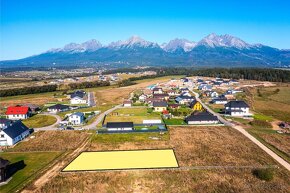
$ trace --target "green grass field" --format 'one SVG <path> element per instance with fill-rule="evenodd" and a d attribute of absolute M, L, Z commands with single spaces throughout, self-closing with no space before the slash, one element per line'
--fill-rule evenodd
<path fill-rule="evenodd" d="M 11 153 L 5 152 L 7 153 L 1 153 L 0 156 L 1 157 L 10 161 L 12 165 L 14 163 L 19 163 L 23 160 L 24 162 L 24 168 L 23 166 L 22 168 L 20 164 L 16 167 L 19 167 L 19 169 L 12 177 L 11 181 L 7 184 L 0 187 L 0 189 L 1 193 L 10 193 L 20 189 L 28 183 L 37 177 L 37 173 L 53 160 L 58 157 L 61 153 L 59 152 L 27 152 L 15 153 Z"/>
<path fill-rule="evenodd" d="M 43 127 L 47 126 L 52 125 L 57 121 L 55 117 L 47 115 L 42 115 L 38 114 L 40 115 L 35 115 L 27 119 L 22 121 L 27 127 L 32 128 L 36 128 Z"/>
<path fill-rule="evenodd" d="M 187 125 L 184 121 L 183 119 L 165 119 L 164 122 L 166 125 Z"/>
<path fill-rule="evenodd" d="M 115 110 L 114 112 L 106 116 L 105 123 L 110 122 L 132 122 L 136 124 L 144 123 L 143 122 L 143 120 L 154 119 L 161 119 L 160 114 L 155 112 L 149 113 L 147 113 L 147 108 L 143 108 L 142 107 L 138 108 L 123 108 Z M 118 113 L 118 115 L 114 114 L 117 113 Z"/>

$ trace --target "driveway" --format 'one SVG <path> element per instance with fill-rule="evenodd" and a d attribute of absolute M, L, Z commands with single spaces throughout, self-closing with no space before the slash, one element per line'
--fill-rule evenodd
<path fill-rule="evenodd" d="M 84 129 L 96 129 L 97 125 L 103 121 L 103 119 L 105 116 L 106 115 L 112 112 L 117 109 L 122 107 L 122 105 L 116 105 L 118 106 L 114 106 L 113 108 L 107 110 L 99 115 L 98 116 L 94 121 L 94 122 L 88 125 L 81 127 Z"/>

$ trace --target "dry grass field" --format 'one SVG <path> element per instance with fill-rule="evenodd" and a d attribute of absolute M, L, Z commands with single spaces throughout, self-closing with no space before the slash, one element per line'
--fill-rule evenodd
<path fill-rule="evenodd" d="M 261 137 L 268 143 L 276 147 L 287 154 L 289 157 L 290 159 L 290 135 L 280 134 L 260 134 Z"/>
<path fill-rule="evenodd" d="M 28 138 L 24 141 L 16 145 L 13 149 L 9 149 L 9 151 L 16 151 L 16 152 L 20 151 L 24 152 L 35 151 L 62 151 L 71 150 L 77 148 L 79 144 L 83 142 L 89 135 L 88 133 L 80 131 L 39 131 L 32 134 L 36 138 Z"/>
<path fill-rule="evenodd" d="M 105 150 L 151 149 L 170 148 L 174 148 L 178 162 L 181 167 L 198 166 L 225 166 L 225 168 L 215 169 L 205 169 L 197 170 L 193 169 L 179 170 L 147 170 L 125 171 L 103 172 L 60 173 L 56 177 L 40 188 L 37 192 L 288 192 L 290 187 L 289 174 L 283 171 L 283 168 L 274 168 L 274 179 L 269 182 L 263 181 L 255 177 L 252 173 L 252 169 L 242 168 L 236 168 L 226 169 L 226 166 L 258 166 L 277 165 L 273 160 L 255 145 L 238 132 L 229 128 L 223 127 L 171 127 L 169 137 L 158 140 L 149 140 L 150 133 L 141 140 L 132 139 L 128 134 L 122 137 L 120 136 L 124 134 L 110 135 L 93 135 L 90 145 L 86 149 L 90 151 Z M 27 188 L 33 190 L 33 185 Z"/>
<path fill-rule="evenodd" d="M 246 89 L 246 94 L 247 92 L 246 98 L 247 100 L 251 105 L 254 111 L 265 115 L 271 116 L 276 119 L 283 121 L 290 121 L 290 84 L 281 84 L 283 85 L 273 87 L 251 88 Z"/>

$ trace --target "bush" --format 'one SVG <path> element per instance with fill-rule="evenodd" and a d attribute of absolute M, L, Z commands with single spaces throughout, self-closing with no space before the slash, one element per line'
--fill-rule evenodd
<path fill-rule="evenodd" d="M 272 128 L 271 122 L 270 124 L 269 122 L 262 120 L 254 120 L 250 122 L 250 126 L 251 125 L 255 127 L 270 128 Z"/>
<path fill-rule="evenodd" d="M 269 181 L 271 181 L 274 177 L 274 171 L 272 169 L 266 168 L 268 169 L 257 169 L 253 170 L 253 175 L 262 180 Z"/>
<path fill-rule="evenodd" d="M 147 111 L 147 113 L 152 113 L 153 111 L 153 109 L 152 108 L 148 108 Z"/>

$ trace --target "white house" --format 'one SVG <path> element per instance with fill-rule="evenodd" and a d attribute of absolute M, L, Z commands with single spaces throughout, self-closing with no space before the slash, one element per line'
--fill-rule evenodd
<path fill-rule="evenodd" d="M 87 102 L 87 96 L 86 92 L 82 91 L 75 91 L 74 93 L 70 95 L 70 103 L 73 104 L 86 104 Z"/>
<path fill-rule="evenodd" d="M 31 116 L 31 111 L 29 107 L 25 106 L 11 106 L 7 108 L 6 115 L 8 119 L 15 120 L 26 119 Z"/>
<path fill-rule="evenodd" d="M 123 102 L 123 106 L 126 107 L 131 107 L 132 105 L 132 104 L 131 100 L 127 100 Z"/>
<path fill-rule="evenodd" d="M 215 104 L 227 104 L 228 102 L 229 101 L 225 98 L 214 98 L 214 99 L 210 101 L 210 103 Z"/>
<path fill-rule="evenodd" d="M 153 90 L 153 94 L 163 94 L 163 90 L 164 89 L 160 88 L 154 87 L 156 88 L 153 88 L 152 92 Z"/>
<path fill-rule="evenodd" d="M 185 122 L 190 125 L 207 124 L 215 124 L 219 123 L 219 121 L 217 117 L 207 112 L 200 112 L 198 113 L 192 114 L 185 119 Z"/>
<path fill-rule="evenodd" d="M 134 124 L 133 126 L 133 122 L 107 122 L 106 127 L 108 131 L 128 131 L 133 130 Z"/>
<path fill-rule="evenodd" d="M 66 105 L 58 104 L 51 106 L 47 108 L 48 112 L 55 113 L 66 111 L 70 109 L 70 107 Z"/>
<path fill-rule="evenodd" d="M 0 132 L 0 146 L 11 146 L 22 140 L 27 137 L 30 133 L 29 128 L 23 124 L 20 120 L 17 121 L 11 124 L 6 128 L 1 131 Z"/>
<path fill-rule="evenodd" d="M 147 97 L 145 94 L 143 94 L 139 96 L 139 101 L 141 102 L 145 102 L 145 101 Z"/>
<path fill-rule="evenodd" d="M 247 116 L 252 115 L 249 112 L 249 108 L 248 104 L 243 101 L 231 101 L 226 104 L 225 105 L 225 114 L 227 114 L 233 116 Z"/>
<path fill-rule="evenodd" d="M 84 113 L 81 112 L 77 112 L 72 114 L 67 118 L 69 119 L 69 123 L 73 125 L 77 125 L 82 124 L 85 118 Z"/>

